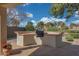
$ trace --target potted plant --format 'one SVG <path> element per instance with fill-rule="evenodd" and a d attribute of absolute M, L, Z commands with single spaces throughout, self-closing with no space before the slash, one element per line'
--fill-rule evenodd
<path fill-rule="evenodd" d="M 8 43 L 4 45 L 3 48 L 3 54 L 6 56 L 10 55 L 12 51 L 12 45 Z"/>

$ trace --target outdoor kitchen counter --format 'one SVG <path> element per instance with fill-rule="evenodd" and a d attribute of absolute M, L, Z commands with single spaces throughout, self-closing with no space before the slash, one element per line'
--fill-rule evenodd
<path fill-rule="evenodd" d="M 30 30 L 30 32 L 24 31 L 15 31 L 16 34 L 21 35 L 35 35 L 35 32 L 31 32 Z"/>
<path fill-rule="evenodd" d="M 15 32 L 17 35 L 17 45 L 23 46 L 31 44 L 43 45 L 47 45 L 53 47 L 61 47 L 62 45 L 62 33 L 58 32 L 48 32 L 44 34 L 44 37 L 37 37 L 35 32 Z"/>
<path fill-rule="evenodd" d="M 60 32 L 47 32 L 46 35 L 62 35 L 62 33 Z"/>
<path fill-rule="evenodd" d="M 21 35 L 36 35 L 36 33 L 34 32 L 15 32 L 16 34 Z M 59 32 L 46 32 L 48 33 L 44 33 L 44 35 L 61 35 L 63 33 Z"/>
<path fill-rule="evenodd" d="M 19 34 L 22 35 L 35 35 L 35 33 L 25 33 L 23 34 Z"/>
<path fill-rule="evenodd" d="M 35 32 L 31 32 L 23 31 L 18 31 L 14 32 L 17 34 L 17 45 L 22 46 L 28 45 L 31 44 L 35 44 L 34 38 L 35 34 Z"/>
<path fill-rule="evenodd" d="M 34 36 L 35 41 L 37 45 L 46 45 L 52 47 L 62 47 L 63 45 L 62 38 L 62 34 L 64 33 L 58 32 L 48 32 L 43 36 L 45 37 L 38 37 Z"/>

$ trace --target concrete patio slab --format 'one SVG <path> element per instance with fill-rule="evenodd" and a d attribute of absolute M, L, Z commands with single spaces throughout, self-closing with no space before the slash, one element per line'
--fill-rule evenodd
<path fill-rule="evenodd" d="M 23 46 L 18 46 L 15 44 L 16 40 L 10 40 L 11 44 L 12 43 L 14 51 L 16 52 L 17 50 L 17 53 L 15 53 L 12 55 L 10 56 L 79 56 L 79 44 L 78 46 L 79 43 L 74 44 L 75 41 L 71 43 L 70 41 L 70 43 L 66 41 L 63 40 L 64 44 L 64 46 L 59 48 L 53 48 L 48 46 L 44 46 L 30 45 L 26 46 L 22 47 Z M 79 41 L 79 39 L 76 40 Z"/>

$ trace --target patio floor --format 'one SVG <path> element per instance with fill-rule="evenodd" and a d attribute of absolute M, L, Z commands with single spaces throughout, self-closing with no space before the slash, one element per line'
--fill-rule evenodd
<path fill-rule="evenodd" d="M 79 56 L 79 39 L 78 39 L 73 42 L 68 42 L 63 39 L 64 44 L 65 45 L 59 48 L 53 48 L 48 46 L 44 46 L 30 45 L 26 46 L 22 47 L 23 46 L 18 46 L 16 45 L 16 41 L 14 38 L 13 40 L 9 40 L 9 42 L 11 42 L 13 46 L 13 51 L 14 51 L 12 55 L 13 56 Z"/>

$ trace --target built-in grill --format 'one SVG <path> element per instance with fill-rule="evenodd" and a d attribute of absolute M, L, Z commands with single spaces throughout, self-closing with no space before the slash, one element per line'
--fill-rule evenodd
<path fill-rule="evenodd" d="M 43 37 L 44 35 L 44 30 L 42 29 L 36 29 L 36 36 L 39 37 Z"/>

